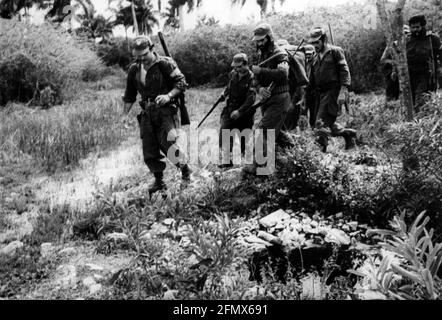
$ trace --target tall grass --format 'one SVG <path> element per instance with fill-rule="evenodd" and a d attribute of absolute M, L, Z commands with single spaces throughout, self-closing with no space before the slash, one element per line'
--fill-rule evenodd
<path fill-rule="evenodd" d="M 0 124 L 0 151 L 11 153 L 17 152 L 29 154 L 42 163 L 49 171 L 62 167 L 76 164 L 90 152 L 98 149 L 102 150 L 113 146 L 127 138 L 129 133 L 121 121 L 121 108 L 117 93 L 111 94 L 107 91 L 106 94 L 91 94 L 86 93 L 70 104 L 57 107 L 47 110 L 32 110 L 25 108 L 13 111 L 14 105 L 0 112 L 0 116 L 3 120 Z"/>
<path fill-rule="evenodd" d="M 76 39 L 61 27 L 56 28 L 49 24 L 38 25 L 38 26 L 15 20 L 6 20 L 0 19 L 0 105 L 4 105 L 9 101 L 16 101 L 27 102 L 33 99 L 35 104 L 39 104 L 37 100 L 40 91 L 49 86 L 55 93 L 57 99 L 62 101 L 68 98 L 75 97 L 76 85 L 83 80 L 97 80 L 106 70 L 100 60 L 92 50 L 89 43 Z"/>

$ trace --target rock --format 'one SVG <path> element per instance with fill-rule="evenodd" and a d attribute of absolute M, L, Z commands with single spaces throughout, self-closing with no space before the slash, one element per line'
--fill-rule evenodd
<path fill-rule="evenodd" d="M 162 224 L 170 227 L 174 225 L 175 221 L 176 220 L 172 218 L 168 218 L 164 220 L 163 219 Z"/>
<path fill-rule="evenodd" d="M 331 243 L 335 243 L 341 245 L 349 245 L 350 243 L 350 238 L 344 231 L 337 229 L 333 228 L 333 229 L 328 230 L 327 234 L 325 237 L 325 241 Z"/>
<path fill-rule="evenodd" d="M 123 241 L 123 242 L 128 240 L 128 236 L 126 234 L 122 233 L 118 233 L 114 232 L 116 233 L 111 233 L 106 235 L 106 240 L 119 241 Z"/>
<path fill-rule="evenodd" d="M 153 239 L 153 237 L 151 233 L 149 233 L 151 232 L 146 230 L 142 232 L 141 233 L 138 239 L 141 241 L 149 241 Z"/>
<path fill-rule="evenodd" d="M 257 236 L 261 239 L 262 239 L 270 243 L 278 245 L 281 245 L 282 243 L 281 239 L 273 235 L 263 231 L 259 231 Z"/>
<path fill-rule="evenodd" d="M 69 248 L 65 248 L 59 251 L 58 254 L 62 256 L 71 256 L 76 254 L 76 249 L 72 247 L 67 247 Z"/>
<path fill-rule="evenodd" d="M 275 226 L 279 223 L 280 223 L 284 220 L 290 220 L 290 215 L 285 212 L 285 211 L 281 209 L 274 212 L 259 220 L 260 224 L 266 228 L 269 228 Z"/>
<path fill-rule="evenodd" d="M 0 250 L 0 255 L 11 255 L 15 254 L 16 251 L 24 246 L 24 244 L 20 241 L 13 241 L 6 246 Z"/>
<path fill-rule="evenodd" d="M 77 282 L 77 271 L 74 265 L 62 265 L 57 268 L 56 273 L 56 278 L 58 278 L 55 282 L 56 284 L 61 286 L 64 288 L 75 286 Z"/>
<path fill-rule="evenodd" d="M 151 233 L 161 235 L 163 235 L 169 232 L 170 229 L 166 226 L 162 224 L 158 223 L 154 223 L 151 227 Z"/>
<path fill-rule="evenodd" d="M 41 244 L 40 252 L 42 257 L 46 258 L 52 255 L 54 251 L 54 247 L 53 247 L 52 243 L 45 243 Z"/>
<path fill-rule="evenodd" d="M 244 239 L 245 242 L 252 244 L 259 244 L 263 245 L 267 247 L 272 245 L 271 243 L 260 238 L 254 235 L 252 235 L 245 238 Z"/>
<path fill-rule="evenodd" d="M 83 282 L 83 285 L 89 288 L 91 286 L 96 284 L 96 283 L 93 277 L 88 277 L 84 279 L 83 278 L 82 284 Z"/>
<path fill-rule="evenodd" d="M 351 222 L 347 223 L 353 231 L 357 231 L 356 230 L 358 226 L 358 222 L 354 221 L 355 222 Z"/>
<path fill-rule="evenodd" d="M 102 289 L 102 285 L 100 284 L 95 284 L 89 287 L 89 291 L 90 295 L 94 295 L 101 291 Z"/>
<path fill-rule="evenodd" d="M 169 290 L 164 293 L 163 298 L 165 300 L 176 300 L 176 295 L 180 292 L 177 290 Z"/>
<path fill-rule="evenodd" d="M 90 263 L 89 263 L 85 265 L 90 271 L 102 271 L 105 269 L 101 266 Z"/>

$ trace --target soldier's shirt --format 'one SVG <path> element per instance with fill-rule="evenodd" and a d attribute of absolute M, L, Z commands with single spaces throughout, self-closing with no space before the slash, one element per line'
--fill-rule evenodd
<path fill-rule="evenodd" d="M 438 55 L 440 54 L 440 49 L 441 43 L 439 37 L 433 34 L 428 34 L 425 36 L 416 37 L 412 35 L 407 42 L 406 46 L 407 54 L 407 58 L 409 69 L 411 73 L 417 73 L 421 74 L 430 72 L 430 62 L 432 58 L 436 65 L 437 70 Z M 433 58 L 432 55 L 432 50 L 433 52 Z"/>
<path fill-rule="evenodd" d="M 259 59 L 259 63 L 263 62 L 275 54 L 279 53 L 282 54 L 278 57 L 273 59 L 262 66 L 261 71 L 257 76 L 258 81 L 261 86 L 268 87 L 272 82 L 276 84 L 277 88 L 273 89 L 273 94 L 278 93 L 288 92 L 289 90 L 288 80 L 289 68 L 289 61 L 288 56 L 286 51 L 279 47 L 273 44 L 269 48 L 266 52 L 261 52 Z"/>
<path fill-rule="evenodd" d="M 351 82 L 351 78 L 349 68 L 342 48 L 335 46 L 329 45 L 321 55 L 317 54 L 313 62 L 312 63 L 310 75 L 310 82 L 312 86 L 323 88 L 328 88 L 340 86 L 350 86 Z"/>
<path fill-rule="evenodd" d="M 123 100 L 128 103 L 135 103 L 137 94 L 140 93 L 142 100 L 154 99 L 159 95 L 167 94 L 169 92 L 174 88 L 185 91 L 187 84 L 184 76 L 173 59 L 168 57 L 160 56 L 155 53 L 154 52 L 155 58 L 152 64 L 148 66 L 147 70 L 138 63 L 135 63 L 130 66 L 128 73 L 125 93 L 123 97 Z"/>
<path fill-rule="evenodd" d="M 252 105 L 253 102 L 252 79 L 253 75 L 250 71 L 243 75 L 241 75 L 236 71 L 234 70 L 229 73 L 229 83 L 226 90 L 227 97 L 227 104 L 229 108 L 233 111 L 239 109 L 247 100 L 251 100 Z"/>

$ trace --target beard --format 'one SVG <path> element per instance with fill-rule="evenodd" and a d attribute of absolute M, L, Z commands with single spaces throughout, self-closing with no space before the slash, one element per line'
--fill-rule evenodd
<path fill-rule="evenodd" d="M 268 50 L 270 46 L 271 42 L 269 39 L 264 45 L 257 45 L 257 49 L 261 51 L 262 52 L 264 52 Z"/>
<path fill-rule="evenodd" d="M 424 28 L 423 27 L 421 31 L 413 32 L 411 34 L 412 37 L 419 38 L 424 37 L 426 34 L 426 29 Z"/>

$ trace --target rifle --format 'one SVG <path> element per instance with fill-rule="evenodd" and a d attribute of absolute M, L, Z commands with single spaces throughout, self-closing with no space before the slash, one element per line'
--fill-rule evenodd
<path fill-rule="evenodd" d="M 432 42 L 431 35 L 430 33 L 429 39 L 431 51 L 431 55 L 430 66 L 432 75 L 431 78 L 430 88 L 433 88 L 434 85 L 434 91 L 437 91 L 438 87 L 438 82 L 436 70 L 436 66 Z"/>
<path fill-rule="evenodd" d="M 266 100 L 261 96 L 259 94 L 256 100 L 253 105 L 244 112 L 240 117 L 250 112 L 251 111 L 255 110 L 255 111 L 264 104 Z M 258 66 L 260 66 L 265 63 L 274 58 L 277 56 L 281 55 L 281 53 L 276 55 L 275 55 L 264 61 L 259 64 Z M 293 54 L 294 57 L 304 42 L 305 41 L 303 38 L 301 42 L 296 49 Z M 274 84 L 276 83 L 272 82 L 271 83 L 267 88 L 267 90 L 272 91 L 276 85 Z M 284 54 L 288 54 L 287 50 Z"/>
<path fill-rule="evenodd" d="M 334 42 L 333 35 L 330 23 L 328 23 L 329 31 L 330 35 L 330 39 L 333 46 L 334 44 Z M 348 96 L 345 100 L 344 107 L 345 105 L 345 109 L 348 115 L 350 113 L 349 108 Z"/>
<path fill-rule="evenodd" d="M 181 124 L 184 125 L 189 125 L 190 123 L 190 118 L 188 112 L 188 111 L 185 105 L 185 97 L 184 92 L 181 92 L 179 96 L 178 97 L 178 106 L 180 110 L 181 120 Z M 172 57 L 169 51 L 163 35 L 161 31 L 158 31 L 158 36 L 164 52 L 166 56 L 172 58 Z"/>
<path fill-rule="evenodd" d="M 197 127 L 198 129 L 207 118 L 214 110 L 218 105 L 219 103 L 223 101 L 224 96 L 222 95 L 221 95 L 209 111 L 205 116 L 200 122 Z"/>

